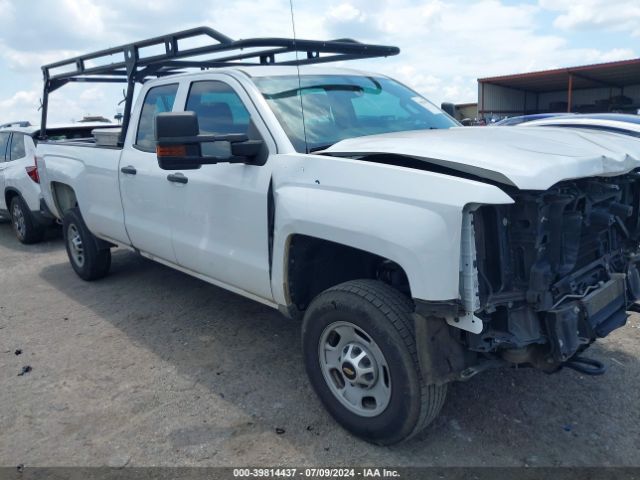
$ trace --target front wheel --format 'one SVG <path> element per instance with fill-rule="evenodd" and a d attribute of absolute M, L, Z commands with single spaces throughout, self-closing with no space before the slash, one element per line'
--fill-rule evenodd
<path fill-rule="evenodd" d="M 406 440 L 419 432 L 435 418 L 443 405 L 446 394 L 446 385 L 426 385 L 420 370 L 416 349 L 411 302 L 398 291 L 381 282 L 370 280 L 345 282 L 322 293 L 314 300 L 305 314 L 302 336 L 305 365 L 311 384 L 327 409 L 340 424 L 355 435 L 376 444 L 389 445 Z"/>
<path fill-rule="evenodd" d="M 97 280 L 107 275 L 109 271 L 111 262 L 111 253 L 109 249 L 99 249 L 95 238 L 86 226 L 78 209 L 74 208 L 67 211 L 63 218 L 63 231 L 67 254 L 72 267 L 78 276 L 87 281 Z"/>

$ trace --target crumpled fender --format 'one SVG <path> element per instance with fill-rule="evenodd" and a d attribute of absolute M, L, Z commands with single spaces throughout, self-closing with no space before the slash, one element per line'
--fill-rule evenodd
<path fill-rule="evenodd" d="M 514 202 L 507 194 L 495 186 L 466 179 L 407 168 L 328 156 L 288 154 L 274 156 L 271 161 L 278 162 L 273 175 L 273 189 L 275 205 L 272 288 L 276 303 L 287 304 L 285 289 L 288 242 L 292 235 L 301 234 L 328 240 L 379 255 L 399 264 L 406 271 L 413 297 L 429 301 L 457 299 L 459 295 L 459 272 L 462 211 L 466 204 L 506 204 Z"/>

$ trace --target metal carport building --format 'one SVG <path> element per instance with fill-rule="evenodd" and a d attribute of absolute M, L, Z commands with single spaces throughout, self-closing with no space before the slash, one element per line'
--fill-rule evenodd
<path fill-rule="evenodd" d="M 537 113 L 556 112 L 576 112 L 580 113 L 611 112 L 637 113 L 640 108 L 640 58 L 629 60 L 527 73 L 491 77 L 478 79 L 478 115 L 483 118 L 512 116 Z"/>

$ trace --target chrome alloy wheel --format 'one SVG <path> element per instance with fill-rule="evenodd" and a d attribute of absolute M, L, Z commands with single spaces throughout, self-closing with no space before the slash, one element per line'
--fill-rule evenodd
<path fill-rule="evenodd" d="M 26 235 L 26 225 L 24 213 L 20 207 L 19 202 L 15 202 L 12 211 L 12 215 L 13 225 L 18 236 L 22 239 L 24 239 Z"/>
<path fill-rule="evenodd" d="M 83 243 L 78 228 L 74 224 L 70 224 L 67 231 L 67 242 L 69 247 L 69 251 L 73 260 L 78 267 L 82 267 L 85 261 L 85 257 Z"/>
<path fill-rule="evenodd" d="M 320 338 L 318 353 L 320 364 L 325 381 L 336 398 L 348 409 L 358 415 L 365 417 L 372 417 L 381 414 L 388 405 L 391 397 L 391 382 L 387 362 L 382 352 L 375 342 L 362 329 L 351 323 L 342 321 L 333 323 L 326 327 Z"/>

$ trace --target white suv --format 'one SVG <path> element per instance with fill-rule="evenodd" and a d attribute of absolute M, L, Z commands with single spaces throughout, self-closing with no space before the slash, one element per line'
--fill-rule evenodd
<path fill-rule="evenodd" d="M 9 217 L 16 235 L 19 241 L 26 244 L 36 243 L 42 240 L 47 228 L 55 223 L 55 219 L 49 212 L 45 204 L 42 200 L 39 175 L 35 159 L 36 145 L 40 132 L 39 127 L 21 124 L 16 124 L 0 128 L 0 216 Z M 47 129 L 47 136 L 52 140 L 59 140 L 91 137 L 93 129 L 99 127 L 104 128 L 110 124 L 98 123 L 78 123 L 67 125 L 56 126 Z"/>

